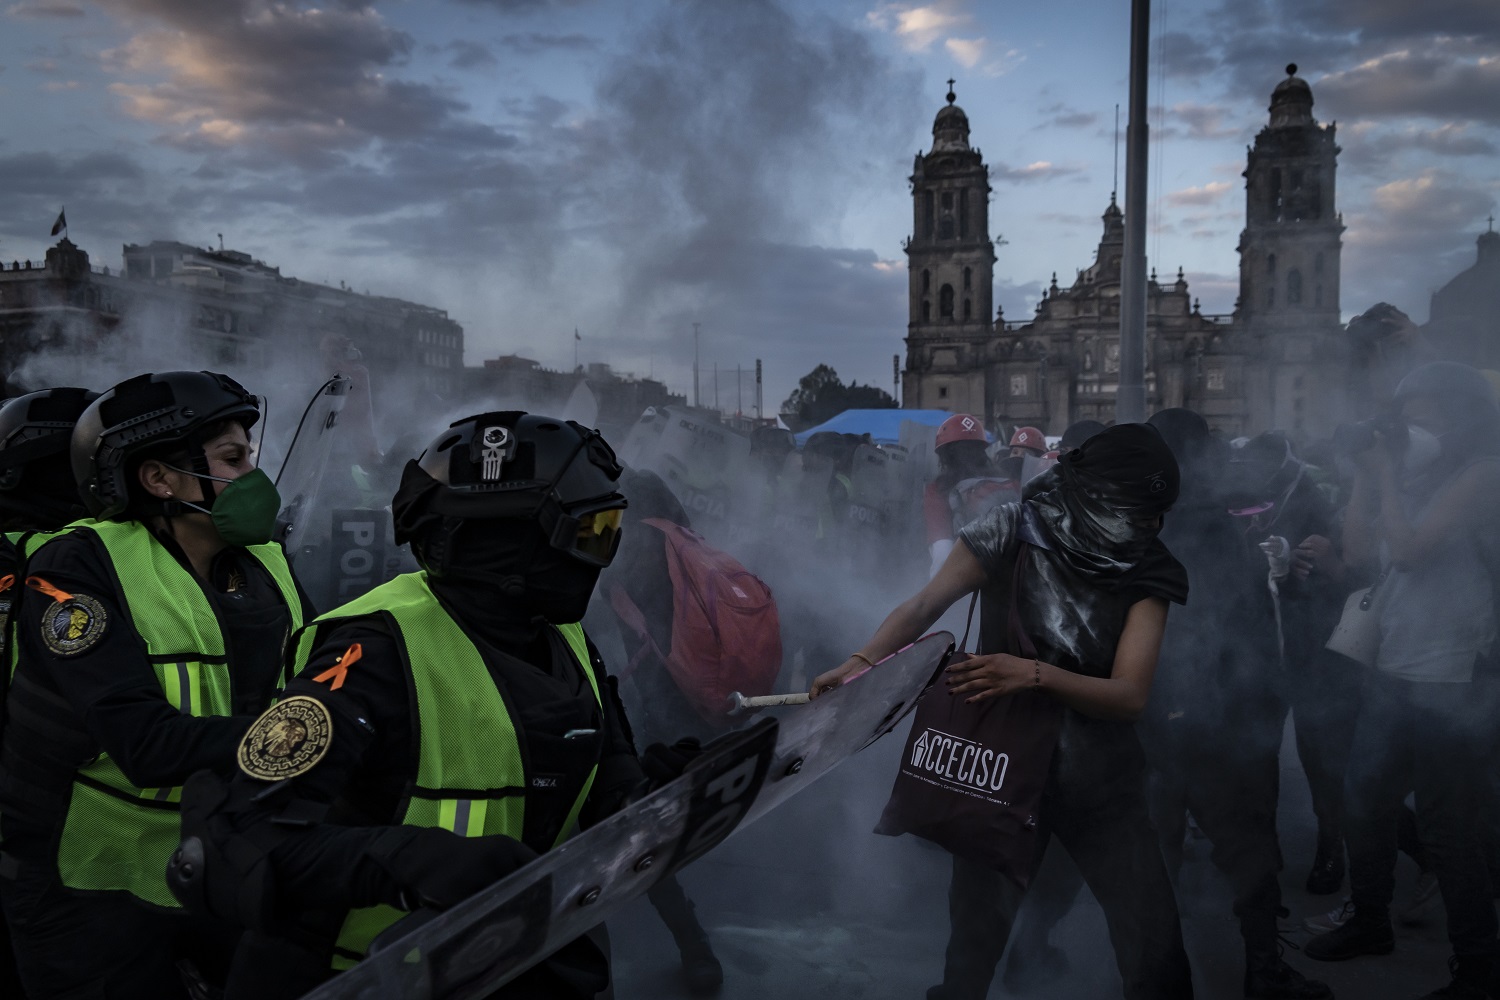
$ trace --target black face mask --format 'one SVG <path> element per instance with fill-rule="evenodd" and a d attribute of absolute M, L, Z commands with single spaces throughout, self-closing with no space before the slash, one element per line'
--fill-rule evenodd
<path fill-rule="evenodd" d="M 493 591 L 520 613 L 516 617 L 541 618 L 554 625 L 578 622 L 585 613 L 602 568 L 585 563 L 551 546 L 534 522 L 524 522 L 513 527 L 495 522 L 471 521 L 461 525 L 447 538 L 448 556 L 432 550 L 423 561 L 435 577 L 444 581 L 475 585 Z"/>

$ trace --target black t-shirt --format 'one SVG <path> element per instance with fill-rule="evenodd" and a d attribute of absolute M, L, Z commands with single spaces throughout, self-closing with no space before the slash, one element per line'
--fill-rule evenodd
<path fill-rule="evenodd" d="M 79 759 L 59 759 L 53 737 L 16 724 L 17 714 L 9 711 L 0 768 L 23 771 L 35 783 L 65 797 L 74 769 L 99 752 L 107 753 L 131 782 L 142 788 L 177 786 L 198 769 L 229 770 L 237 743 L 254 717 L 274 696 L 283 643 L 290 633 L 291 616 L 273 579 L 260 563 L 240 549 L 226 548 L 213 559 L 210 585 L 203 588 L 219 613 L 230 667 L 234 716 L 196 717 L 180 712 L 166 699 L 143 640 L 132 627 L 120 599 L 107 549 L 94 533 L 79 529 L 50 540 L 33 554 L 26 567 L 29 580 L 44 582 L 52 591 L 89 598 L 93 612 L 83 633 L 62 653 L 44 640 L 44 619 L 56 600 L 33 584 L 20 599 L 13 634 L 20 650 L 15 685 L 31 685 L 25 704 L 35 709 L 37 697 L 47 704 L 53 722 L 74 734 L 67 757 L 82 746 L 90 751 Z M 38 809 L 7 783 L 0 783 L 0 802 L 6 851 L 23 855 L 45 850 L 62 818 L 61 811 Z M 156 537 L 187 568 L 187 558 L 168 536 Z"/>
<path fill-rule="evenodd" d="M 1041 525 L 1025 515 L 1025 501 L 995 507 L 959 533 L 986 571 L 987 580 L 980 592 L 982 615 L 980 652 L 1020 652 L 1010 646 L 1008 627 L 1011 585 L 1018 556 L 1022 560 L 1016 604 L 1021 626 L 1035 645 L 1038 658 L 1066 670 L 1095 677 L 1109 677 L 1130 608 L 1144 599 L 1180 600 L 1187 584 L 1183 569 L 1162 544 L 1152 544 L 1143 563 L 1134 567 L 1120 586 L 1106 586 L 1083 579 L 1049 546 Z M 1064 782 L 1096 780 L 1103 765 L 1114 775 L 1137 771 L 1145 766 L 1131 723 L 1090 717 L 1067 707 L 1053 760 L 1054 777 Z"/>

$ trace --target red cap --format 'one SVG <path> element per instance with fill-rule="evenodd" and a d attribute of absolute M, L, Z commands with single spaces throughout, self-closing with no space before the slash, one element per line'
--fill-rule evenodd
<path fill-rule="evenodd" d="M 968 414 L 956 414 L 946 419 L 939 427 L 936 438 L 936 448 L 959 441 L 977 441 L 983 443 L 987 442 L 987 436 L 979 419 Z"/>
<path fill-rule="evenodd" d="M 1029 426 L 1017 427 L 1009 443 L 1010 447 L 1021 447 L 1031 450 L 1040 455 L 1048 450 L 1044 434 L 1037 428 Z"/>

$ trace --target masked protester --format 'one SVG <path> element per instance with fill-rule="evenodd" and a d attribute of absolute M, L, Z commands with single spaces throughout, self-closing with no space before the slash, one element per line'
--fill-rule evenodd
<path fill-rule="evenodd" d="M 270 480 L 255 467 L 247 431 L 259 419 L 258 400 L 226 376 L 202 372 L 170 372 L 130 378 L 88 404 L 71 434 L 72 467 L 93 520 L 78 523 L 31 554 L 16 631 L 19 655 L 7 703 L 0 785 L 5 864 L 0 890 L 25 988 L 32 996 L 181 996 L 198 977 L 220 978 L 233 940 L 227 929 L 190 918 L 167 889 L 164 869 L 179 839 L 179 785 L 196 770 L 226 765 L 253 718 L 270 702 L 286 637 L 303 621 L 304 605 L 280 547 L 270 541 L 279 502 Z"/>
<path fill-rule="evenodd" d="M 1397 386 L 1398 420 L 1383 422 L 1355 457 L 1357 473 L 1344 527 L 1344 559 L 1378 572 L 1370 603 L 1379 620 L 1379 644 L 1373 668 L 1365 676 L 1345 785 L 1345 820 L 1350 859 L 1351 920 L 1306 944 L 1307 956 L 1327 961 L 1389 952 L 1396 946 L 1390 918 L 1399 811 L 1408 791 L 1414 791 L 1419 832 L 1432 860 L 1447 915 L 1452 981 L 1426 996 L 1463 1000 L 1500 996 L 1500 972 L 1496 960 L 1497 920 L 1478 836 L 1478 806 L 1487 794 L 1496 715 L 1489 655 L 1496 637 L 1494 497 L 1500 493 L 1500 414 L 1491 386 L 1479 372 L 1460 364 L 1439 361 L 1412 371 Z"/>
<path fill-rule="evenodd" d="M 1042 846 L 1055 836 L 1076 863 L 1105 912 L 1127 998 L 1163 1000 L 1192 997 L 1190 974 L 1173 891 L 1147 814 L 1144 759 L 1132 725 L 1147 701 L 1170 600 L 1182 603 L 1187 597 L 1187 574 L 1157 538 L 1163 516 L 1178 496 L 1179 467 L 1159 433 L 1144 424 L 1124 424 L 1098 434 L 1028 485 L 1025 500 L 1000 506 L 968 526 L 936 577 L 888 616 L 870 640 L 841 666 L 813 681 L 814 698 L 922 635 L 953 602 L 978 589 L 982 599 L 981 654 L 951 668 L 926 696 L 987 699 L 1027 689 L 1045 691 L 1065 708 L 1038 816 Z M 999 873 L 955 857 L 950 897 L 951 932 L 942 984 L 929 990 L 929 1000 L 979 1000 L 986 996 L 1023 892 Z M 1007 633 L 1008 588 L 1017 559 L 1023 559 L 1015 605 L 1022 627 L 1038 648 L 1036 661 L 992 651 Z"/>
<path fill-rule="evenodd" d="M 233 781 L 195 777 L 186 792 L 183 853 L 169 878 L 189 906 L 248 926 L 228 987 L 227 997 L 291 998 L 362 959 L 372 939 L 409 910 L 449 907 L 618 809 L 644 780 L 613 684 L 580 624 L 599 575 L 615 556 L 625 499 L 616 488 L 622 468 L 601 436 L 574 423 L 522 412 L 493 412 L 458 420 L 407 466 L 393 504 L 397 542 L 409 542 L 422 570 L 398 577 L 312 623 L 296 640 L 291 682 L 238 746 Z M 594 940 L 582 937 L 506 987 L 497 997 L 593 998 L 610 983 L 606 956 Z M 277 741 L 288 729 L 310 734 L 290 747 Z"/>

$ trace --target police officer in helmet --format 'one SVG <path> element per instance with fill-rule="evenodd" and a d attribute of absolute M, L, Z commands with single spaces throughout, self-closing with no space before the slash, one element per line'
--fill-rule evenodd
<path fill-rule="evenodd" d="M 228 377 L 205 372 L 167 372 L 130 378 L 88 403 L 71 435 L 71 459 L 92 521 L 81 522 L 43 544 L 31 555 L 15 632 L 19 654 L 9 695 L 0 763 L 0 828 L 5 846 L 0 891 L 25 987 L 32 996 L 180 996 L 201 977 L 222 975 L 233 940 L 185 914 L 166 887 L 165 867 L 179 839 L 180 784 L 196 770 L 226 765 L 255 715 L 270 702 L 285 641 L 303 620 L 303 602 L 280 547 L 270 542 L 279 503 L 273 483 L 255 467 L 248 432 L 259 418 L 258 399 Z"/>
<path fill-rule="evenodd" d="M 0 403 L 0 528 L 4 533 L 0 538 L 0 704 L 10 683 L 10 624 L 23 587 L 25 557 L 68 523 L 87 515 L 78 495 L 69 458 L 69 445 L 73 426 L 83 410 L 98 394 L 78 387 L 59 387 L 32 392 Z M 5 921 L 0 916 L 0 995 L 24 998 Z"/>
<path fill-rule="evenodd" d="M 579 624 L 599 575 L 615 554 L 625 499 L 615 488 L 622 470 L 602 436 L 573 422 L 514 411 L 481 414 L 457 421 L 406 467 L 393 505 L 397 542 L 409 542 L 421 567 L 320 618 L 298 636 L 291 679 L 279 702 L 257 721 L 237 751 L 238 770 L 228 787 L 209 778 L 190 785 L 177 890 L 191 905 L 252 927 L 237 957 L 228 997 L 291 998 L 363 957 L 371 940 L 408 910 L 450 907 L 620 807 L 644 782 L 612 681 Z M 503 997 L 591 998 L 609 986 L 608 962 L 595 942 L 583 937 L 504 988 Z"/>

